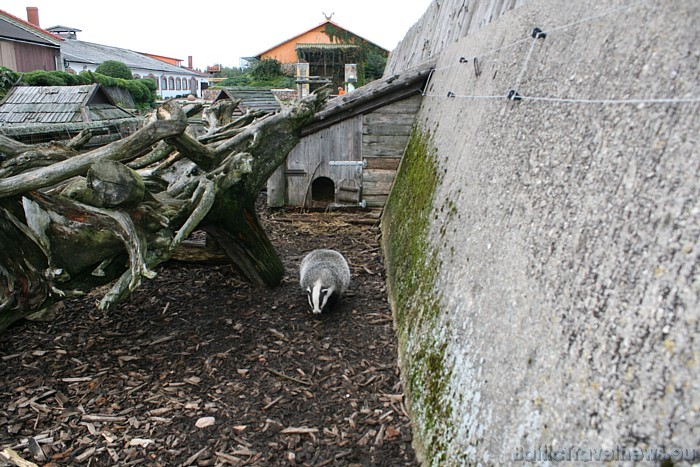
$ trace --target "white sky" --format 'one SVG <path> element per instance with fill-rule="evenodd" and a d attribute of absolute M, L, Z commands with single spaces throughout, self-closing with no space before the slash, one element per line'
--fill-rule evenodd
<path fill-rule="evenodd" d="M 332 20 L 346 29 L 391 51 L 427 9 L 432 0 L 216 0 L 200 1 L 144 0 L 124 0 L 113 2 L 89 0 L 0 0 L 0 9 L 26 21 L 26 6 L 38 7 L 41 28 L 59 25 L 83 30 L 76 36 L 79 40 L 177 58 L 186 66 L 188 56 L 192 56 L 194 68 L 204 69 L 208 66 L 219 63 L 226 67 L 239 67 L 241 57 L 254 56 L 325 21 L 323 14 L 333 14 Z"/>

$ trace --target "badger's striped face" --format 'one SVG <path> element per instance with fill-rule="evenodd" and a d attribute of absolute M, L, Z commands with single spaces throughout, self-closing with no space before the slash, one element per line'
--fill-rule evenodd
<path fill-rule="evenodd" d="M 324 287 L 319 279 L 314 285 L 313 288 L 307 288 L 307 297 L 314 314 L 320 314 L 324 309 L 327 304 L 330 297 L 334 291 L 334 287 Z"/>

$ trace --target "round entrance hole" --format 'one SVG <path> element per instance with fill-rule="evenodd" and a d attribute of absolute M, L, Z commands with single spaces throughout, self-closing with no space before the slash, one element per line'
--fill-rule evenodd
<path fill-rule="evenodd" d="M 335 186 L 333 181 L 327 177 L 319 177 L 313 181 L 311 189 L 312 207 L 325 207 L 334 202 L 335 200 Z"/>

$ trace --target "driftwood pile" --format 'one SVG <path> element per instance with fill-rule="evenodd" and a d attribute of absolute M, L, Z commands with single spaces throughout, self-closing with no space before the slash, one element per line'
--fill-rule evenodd
<path fill-rule="evenodd" d="M 252 113 L 234 119 L 235 102 L 225 101 L 210 108 L 204 118 L 209 127 L 204 135 L 197 136 L 188 127 L 187 113 L 173 99 L 164 103 L 144 127 L 129 137 L 83 154 L 79 150 L 91 136 L 88 130 L 65 144 L 27 145 L 0 135 L 0 307 L 0 331 L 17 320 L 67 298 L 80 295 L 117 279 L 98 305 L 104 310 L 123 300 L 138 286 L 143 277 L 152 278 L 154 266 L 171 258 L 178 247 L 195 229 L 202 230 L 221 248 L 241 275 L 253 283 L 272 286 L 281 280 L 285 269 L 262 228 L 254 208 L 255 201 L 267 179 L 298 142 L 301 128 L 325 102 L 329 90 L 323 89 L 276 114 L 266 115 Z"/>

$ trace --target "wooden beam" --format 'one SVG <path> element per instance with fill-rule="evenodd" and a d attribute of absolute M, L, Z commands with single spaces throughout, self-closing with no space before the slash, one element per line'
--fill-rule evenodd
<path fill-rule="evenodd" d="M 365 170 L 381 169 L 384 170 L 397 170 L 400 162 L 401 157 L 375 156 L 364 157 L 364 159 L 367 163 Z"/>
<path fill-rule="evenodd" d="M 413 96 L 421 94 L 423 88 L 435 64 L 435 60 L 433 59 L 414 68 L 392 76 L 378 80 L 329 101 L 323 109 L 315 114 L 314 118 L 310 124 L 302 128 L 301 135 L 306 136 L 328 127 L 340 121 L 381 108 L 391 103 L 403 100 Z"/>

